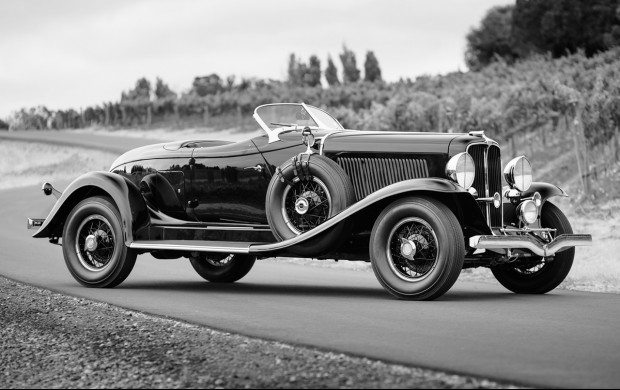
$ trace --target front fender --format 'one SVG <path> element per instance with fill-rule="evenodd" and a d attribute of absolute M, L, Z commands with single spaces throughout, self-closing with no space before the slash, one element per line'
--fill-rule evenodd
<path fill-rule="evenodd" d="M 564 190 L 552 184 L 543 182 L 533 182 L 527 191 L 521 193 L 521 198 L 531 198 L 536 192 L 540 193 L 543 204 L 551 198 L 556 196 L 569 197 Z M 516 210 L 516 205 L 506 199 L 503 205 L 504 211 L 504 223 L 511 223 L 517 225 L 519 221 Z M 509 187 L 505 187 L 506 191 Z"/>
<path fill-rule="evenodd" d="M 387 201 L 408 195 L 422 195 L 434 197 L 446 204 L 446 196 L 454 196 L 458 203 L 456 213 L 458 218 L 460 213 L 462 219 L 480 222 L 475 227 L 486 234 L 491 234 L 489 228 L 485 225 L 484 218 L 476 201 L 471 194 L 455 183 L 446 179 L 430 178 L 404 180 L 385 187 L 369 195 L 315 228 L 288 240 L 269 244 L 255 244 L 250 246 L 250 253 L 262 253 L 276 251 L 302 243 L 325 232 L 339 223 L 380 202 Z"/>
<path fill-rule="evenodd" d="M 533 196 L 535 192 L 539 192 L 542 198 L 543 204 L 550 198 L 557 196 L 568 197 L 568 194 L 563 190 L 557 186 L 549 183 L 541 182 L 532 182 L 530 188 L 526 191 L 521 194 L 524 198 Z"/>
<path fill-rule="evenodd" d="M 117 174 L 103 171 L 85 173 L 70 183 L 56 203 L 40 228 L 32 237 L 38 238 L 45 237 L 60 237 L 66 218 L 74 207 L 82 200 L 92 196 L 107 195 L 111 197 L 118 208 L 121 218 L 121 222 L 124 233 L 124 241 L 128 246 L 133 240 L 133 233 L 139 228 L 146 225 L 149 221 L 147 207 L 138 187 L 127 179 Z"/>

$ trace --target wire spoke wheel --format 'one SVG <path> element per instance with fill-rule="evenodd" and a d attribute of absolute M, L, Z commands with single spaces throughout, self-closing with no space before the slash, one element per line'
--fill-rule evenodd
<path fill-rule="evenodd" d="M 65 262 L 71 274 L 80 284 L 89 287 L 111 288 L 120 284 L 128 277 L 136 261 L 137 252 L 128 248 L 124 241 L 122 219 L 119 211 L 112 199 L 106 196 L 94 196 L 80 201 L 71 211 L 63 228 L 63 240 L 62 245 Z"/>
<path fill-rule="evenodd" d="M 371 233 L 369 252 L 373 271 L 379 282 L 388 292 L 399 299 L 416 300 L 432 300 L 441 296 L 450 289 L 457 279 L 462 269 L 465 252 L 465 242 L 461 227 L 456 217 L 447 206 L 432 198 L 421 196 L 400 198 L 386 206 L 377 218 Z"/>
<path fill-rule="evenodd" d="M 544 259 L 539 262 L 535 264 L 529 264 L 517 265 L 514 267 L 514 271 L 519 274 L 526 276 L 533 276 L 542 272 L 547 263 Z"/>
<path fill-rule="evenodd" d="M 406 280 L 413 281 L 423 278 L 433 269 L 436 263 L 438 254 L 438 245 L 437 238 L 433 229 L 427 222 L 419 218 L 408 218 L 396 225 L 390 234 L 389 245 L 387 252 L 390 266 L 396 275 Z"/>
<path fill-rule="evenodd" d="M 204 260 L 211 265 L 215 267 L 225 267 L 229 265 L 230 265 L 234 258 L 234 257 L 233 253 L 228 255 L 218 256 L 209 255 L 205 256 Z"/>
<path fill-rule="evenodd" d="M 251 270 L 257 257 L 241 254 L 204 253 L 193 252 L 190 257 L 190 262 L 195 271 L 205 280 L 216 283 L 232 283 L 244 277 Z"/>
<path fill-rule="evenodd" d="M 519 294 L 544 294 L 554 289 L 562 283 L 569 273 L 573 263 L 575 252 L 574 247 L 556 253 L 553 257 L 546 258 L 538 257 L 525 258 L 508 264 L 499 265 L 491 268 L 493 274 L 500 284 L 509 290 Z M 568 220 L 561 210 L 548 200 L 543 206 L 540 215 L 542 227 L 555 229 L 557 235 L 574 233 Z"/>
<path fill-rule="evenodd" d="M 283 197 L 282 212 L 286 225 L 296 234 L 300 234 L 313 229 L 323 223 L 330 217 L 331 211 L 331 202 L 330 194 L 326 186 L 319 178 L 315 177 L 303 181 L 296 177 L 286 188 Z"/>
<path fill-rule="evenodd" d="M 102 215 L 96 214 L 88 217 L 79 225 L 76 236 L 75 245 L 76 253 L 81 264 L 90 271 L 97 272 L 104 270 L 110 263 L 113 258 L 116 240 L 110 222 Z"/>

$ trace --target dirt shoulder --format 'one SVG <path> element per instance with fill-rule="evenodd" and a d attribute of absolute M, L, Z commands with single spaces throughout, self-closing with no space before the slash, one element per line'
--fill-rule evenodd
<path fill-rule="evenodd" d="M 385 363 L 373 360 L 240 336 L 168 319 L 151 316 L 80 298 L 70 297 L 0 278 L 0 388 L 192 388 L 196 387 L 247 388 L 515 388 L 509 385 L 472 377 Z"/>

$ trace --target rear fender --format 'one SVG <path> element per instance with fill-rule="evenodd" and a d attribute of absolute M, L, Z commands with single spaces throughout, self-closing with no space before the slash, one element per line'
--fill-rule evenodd
<path fill-rule="evenodd" d="M 32 237 L 38 238 L 45 237 L 60 237 L 67 217 L 71 211 L 80 201 L 93 196 L 107 195 L 111 197 L 119 210 L 124 236 L 124 241 L 128 246 L 133 240 L 133 233 L 138 229 L 148 224 L 149 220 L 147 207 L 138 187 L 127 179 L 117 174 L 103 171 L 85 173 L 70 183 L 56 203 L 40 228 Z"/>

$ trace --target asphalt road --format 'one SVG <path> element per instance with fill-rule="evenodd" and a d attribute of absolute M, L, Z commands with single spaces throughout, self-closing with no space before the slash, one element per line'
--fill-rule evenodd
<path fill-rule="evenodd" d="M 246 278 L 234 285 L 219 285 L 206 283 L 195 274 L 187 260 L 156 260 L 148 255 L 140 256 L 133 272 L 124 284 L 114 289 L 86 289 L 72 279 L 63 263 L 61 247 L 51 245 L 44 239 L 33 239 L 25 227 L 26 217 L 44 217 L 54 198 L 43 196 L 36 186 L 0 191 L 0 275 L 56 291 L 247 335 L 350 353 L 388 361 L 464 373 L 536 386 L 562 387 L 617 388 L 620 384 L 620 295 L 557 290 L 544 296 L 525 296 L 513 294 L 494 284 L 459 282 L 442 299 L 431 302 L 404 302 L 392 299 L 380 286 L 371 273 L 339 269 L 259 262 Z"/>

